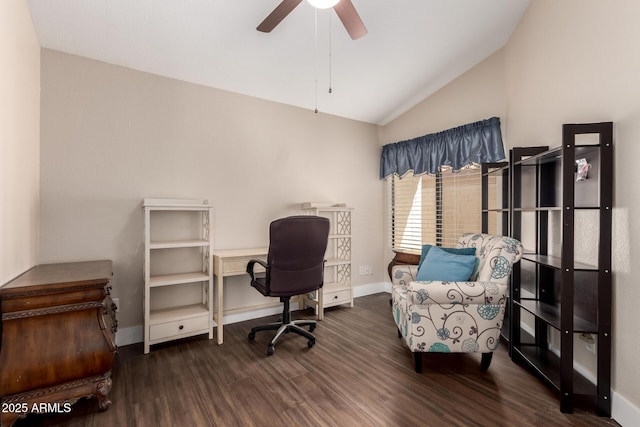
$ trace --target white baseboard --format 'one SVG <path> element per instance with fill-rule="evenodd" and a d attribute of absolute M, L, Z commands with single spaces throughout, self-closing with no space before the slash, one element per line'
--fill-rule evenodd
<path fill-rule="evenodd" d="M 124 346 L 139 343 L 144 341 L 144 334 L 143 325 L 136 325 L 136 326 L 124 328 L 118 328 L 116 335 L 116 344 L 119 346 Z"/>
<path fill-rule="evenodd" d="M 223 316 L 223 325 L 230 324 L 263 317 L 279 314 L 283 311 L 281 307 L 269 307 L 250 311 Z M 136 325 L 136 326 L 124 328 L 119 328 L 116 334 L 116 344 L 119 346 L 125 346 L 143 342 L 144 340 L 144 332 L 143 325 Z M 297 302 L 291 304 L 291 310 L 297 310 L 298 306 Z"/>
<path fill-rule="evenodd" d="M 611 400 L 612 408 L 612 418 L 619 424 L 624 427 L 629 426 L 636 426 L 640 425 L 640 409 L 632 404 L 619 394 L 612 390 Z M 577 363 L 574 364 L 574 369 L 592 383 L 597 385 L 597 380 L 596 376 L 582 365 Z M 551 344 L 548 350 L 560 357 L 560 350 Z M 532 335 L 534 334 L 534 330 L 527 325 L 523 324 L 522 327 L 525 331 Z"/>
<path fill-rule="evenodd" d="M 281 305 L 275 307 L 271 307 L 259 309 L 243 312 L 226 315 L 223 316 L 223 325 L 231 324 L 253 319 L 258 318 L 274 315 L 281 314 L 283 310 Z M 298 310 L 298 302 L 292 302 L 290 307 L 292 312 Z"/>
<path fill-rule="evenodd" d="M 612 418 L 623 427 L 631 427 L 640 425 L 640 409 L 631 403 L 619 394 L 613 391 L 612 396 Z"/>
<path fill-rule="evenodd" d="M 354 298 L 365 296 L 382 292 L 391 293 L 391 282 L 379 282 L 377 283 L 373 283 L 364 285 L 356 286 L 354 288 Z"/>

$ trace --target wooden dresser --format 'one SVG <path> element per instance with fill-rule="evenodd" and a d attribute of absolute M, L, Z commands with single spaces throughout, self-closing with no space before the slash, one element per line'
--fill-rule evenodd
<path fill-rule="evenodd" d="M 112 264 L 110 260 L 38 265 L 0 288 L 0 427 L 9 426 L 30 412 L 71 412 L 73 403 L 83 397 L 96 397 L 101 409 L 107 409 L 111 403 L 107 396 L 112 386 L 110 376 L 116 353 L 115 334 L 117 327 L 115 307 L 110 297 Z"/>

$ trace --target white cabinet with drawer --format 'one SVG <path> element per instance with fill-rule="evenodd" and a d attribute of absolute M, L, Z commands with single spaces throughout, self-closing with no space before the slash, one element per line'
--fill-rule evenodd
<path fill-rule="evenodd" d="M 213 319 L 213 306 L 212 223 L 212 209 L 207 200 L 179 199 L 144 199 L 143 203 L 145 219 L 144 240 L 145 244 L 144 263 L 144 354 L 149 353 L 151 345 L 182 338 L 208 333 L 209 340 L 213 338 L 213 329 L 216 325 Z"/>
<path fill-rule="evenodd" d="M 338 289 L 336 290 L 331 290 L 323 292 L 323 305 L 325 308 L 338 305 L 345 304 L 350 304 L 352 301 L 352 292 L 348 289 Z"/>
<path fill-rule="evenodd" d="M 304 298 L 306 306 L 314 307 L 319 320 L 324 318 L 324 308 L 345 304 L 353 305 L 352 262 L 351 248 L 352 244 L 352 215 L 353 209 L 341 204 L 303 203 L 302 208 L 304 214 L 323 216 L 329 218 L 331 225 L 326 255 L 324 285 L 322 290 L 307 294 Z"/>
<path fill-rule="evenodd" d="M 163 323 L 150 325 L 150 340 L 155 341 L 167 339 L 174 339 L 181 337 L 191 336 L 194 332 L 201 333 L 198 331 L 207 330 L 209 323 L 208 316 L 206 315 L 200 317 L 185 319 Z"/>

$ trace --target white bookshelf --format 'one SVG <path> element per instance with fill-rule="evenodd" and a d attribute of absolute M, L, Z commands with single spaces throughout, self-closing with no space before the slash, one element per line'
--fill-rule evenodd
<path fill-rule="evenodd" d="M 314 308 L 319 320 L 324 319 L 324 309 L 329 307 L 347 304 L 353 308 L 352 257 L 352 209 L 343 204 L 317 203 L 309 202 L 302 204 L 302 210 L 304 214 L 321 216 L 329 218 L 331 225 L 326 254 L 324 284 L 322 289 L 304 296 L 304 302 L 305 306 Z"/>
<path fill-rule="evenodd" d="M 209 339 L 213 339 L 213 329 L 216 325 L 213 318 L 212 213 L 212 208 L 207 200 L 191 199 L 156 199 L 146 198 L 143 202 L 145 216 L 144 227 L 144 354 L 149 353 L 151 345 L 201 334 L 208 334 Z"/>

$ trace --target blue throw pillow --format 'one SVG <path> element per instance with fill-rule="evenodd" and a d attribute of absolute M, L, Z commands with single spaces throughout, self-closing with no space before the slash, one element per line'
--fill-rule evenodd
<path fill-rule="evenodd" d="M 432 247 L 428 252 L 422 264 L 419 268 L 417 273 L 416 280 L 421 281 L 467 281 L 472 274 L 476 263 L 476 259 L 475 255 L 461 255 L 448 252 L 438 247 Z"/>
<path fill-rule="evenodd" d="M 440 249 L 450 253 L 464 255 L 475 255 L 477 249 L 473 247 L 459 248 L 451 248 L 437 247 Z M 430 249 L 435 246 L 428 244 L 422 246 L 421 257 L 418 266 L 419 270 L 421 266 Z"/>

